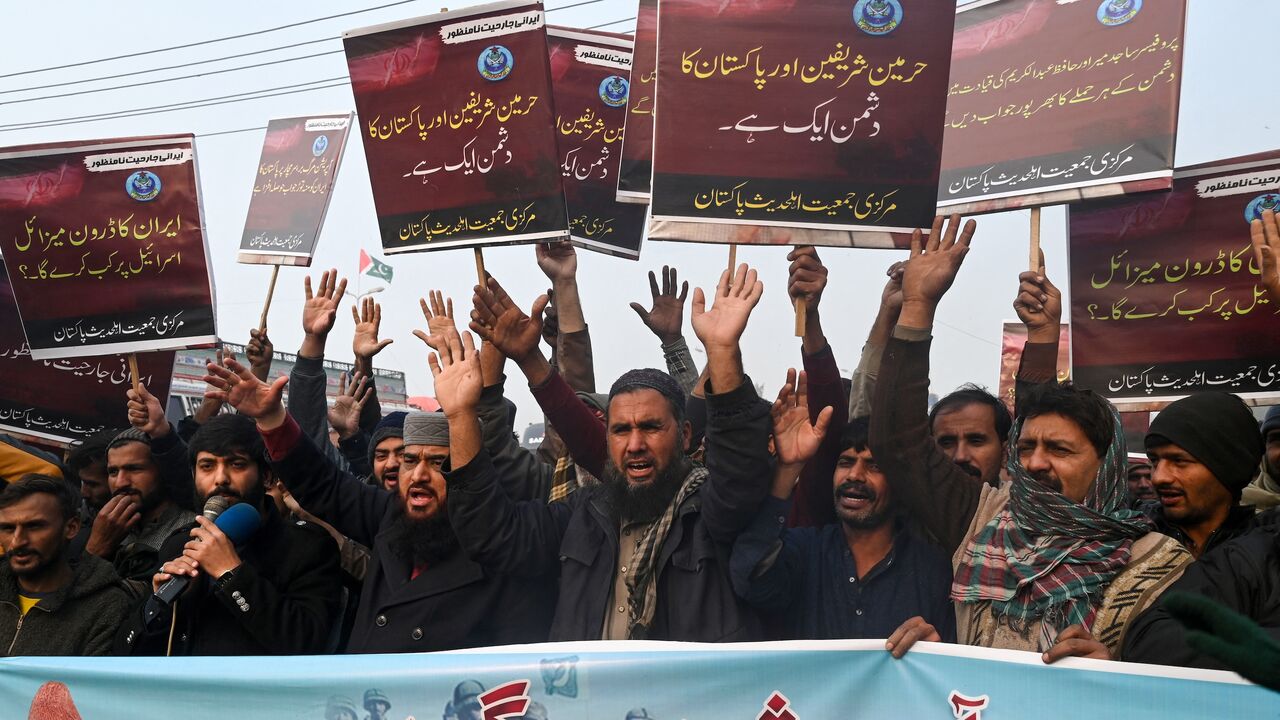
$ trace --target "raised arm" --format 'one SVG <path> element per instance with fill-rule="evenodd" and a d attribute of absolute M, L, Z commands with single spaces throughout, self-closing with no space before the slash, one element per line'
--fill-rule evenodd
<path fill-rule="evenodd" d="M 858 365 L 853 374 L 848 401 L 849 418 L 870 417 L 881 359 L 894 327 L 897 323 L 902 303 L 902 289 L 901 282 L 905 261 L 898 261 L 886 271 L 889 278 L 882 292 L 880 306 L 862 351 Z"/>
<path fill-rule="evenodd" d="M 770 410 L 777 463 L 769 496 L 762 504 L 751 524 L 735 541 L 730 563 L 731 577 L 736 593 L 753 606 L 768 610 L 781 610 L 790 605 L 795 589 L 801 587 L 808 544 L 814 540 L 817 531 L 811 529 L 787 530 L 785 520 L 790 504 L 790 499 L 802 469 L 817 453 L 828 431 L 833 412 L 830 407 L 820 409 L 815 420 L 811 422 L 806 374 L 788 370 L 787 380 Z"/>
<path fill-rule="evenodd" d="M 1019 407 L 1026 388 L 1032 385 L 1056 381 L 1058 352 L 1061 333 L 1062 299 L 1061 291 L 1047 278 L 1043 252 L 1041 252 L 1038 270 L 1019 274 L 1019 290 L 1012 307 L 1028 331 L 1016 379 L 1015 405 Z"/>
<path fill-rule="evenodd" d="M 304 279 L 305 299 L 302 320 L 304 338 L 289 377 L 288 413 L 296 420 L 304 435 L 341 468 L 346 469 L 346 460 L 329 442 L 327 416 L 327 377 L 324 366 L 324 357 L 328 334 L 335 324 L 337 311 L 346 288 L 346 279 L 339 280 L 336 269 L 322 272 L 317 289 L 313 292 L 310 275 Z"/>
<path fill-rule="evenodd" d="M 371 393 L 363 405 L 359 421 L 359 429 L 367 435 L 372 435 L 382 415 L 374 381 L 373 358 L 394 341 L 390 339 L 379 340 L 381 317 L 381 306 L 370 297 L 366 297 L 361 301 L 359 312 L 353 304 L 352 311 L 354 325 L 352 350 L 355 360 L 355 371 L 361 373 L 370 380 Z"/>
<path fill-rule="evenodd" d="M 485 566 L 527 577 L 543 576 L 556 570 L 561 536 L 570 511 L 564 503 L 546 504 L 540 501 L 517 503 L 500 490 L 495 480 L 495 471 L 484 449 L 479 417 L 476 410 L 483 383 L 478 353 L 471 335 L 450 332 L 429 359 L 437 398 L 449 423 L 451 471 L 446 474 L 448 514 L 460 543 L 468 555 Z"/>
<path fill-rule="evenodd" d="M 661 345 L 668 371 L 687 394 L 692 394 L 698 381 L 699 373 L 682 333 L 684 305 L 688 292 L 688 282 L 678 283 L 677 269 L 664 265 L 662 269 L 662 282 L 660 290 L 656 275 L 651 270 L 648 275 L 651 293 L 651 308 L 647 311 L 641 304 L 633 302 L 630 306 L 649 330 L 657 337 Z"/>
<path fill-rule="evenodd" d="M 302 507 L 357 542 L 371 547 L 393 495 L 383 489 L 364 484 L 348 472 L 341 470 L 303 434 L 299 425 L 286 411 L 281 397 L 287 378 L 278 378 L 270 385 L 264 383 L 235 361 L 228 361 L 225 367 L 211 362 L 206 366 L 209 374 L 203 379 L 210 384 L 210 393 L 255 420 L 272 459 L 273 470 Z"/>
<path fill-rule="evenodd" d="M 826 407 L 832 410 L 831 422 L 839 429 L 848 422 L 847 397 L 832 350 L 822 330 L 820 308 L 823 292 L 827 284 L 828 271 L 812 246 L 795 248 L 788 256 L 790 260 L 788 291 L 793 300 L 806 300 L 805 332 L 802 343 L 802 355 L 806 374 L 811 420 L 815 420 Z M 831 497 L 831 477 L 834 472 L 840 435 L 838 431 L 826 435 L 821 446 L 806 464 L 795 487 L 795 495 L 790 520 L 792 526 L 821 526 L 835 521 Z"/>
<path fill-rule="evenodd" d="M 498 350 L 518 364 L 529 383 L 535 397 L 547 418 L 556 428 L 575 461 L 593 475 L 600 476 L 606 460 L 605 429 L 603 424 L 558 373 L 554 372 L 538 346 L 541 330 L 541 317 L 548 300 L 545 294 L 534 301 L 531 313 L 527 315 L 518 308 L 495 279 L 489 278 L 486 287 L 476 286 L 470 328 L 485 341 L 493 344 Z"/>
<path fill-rule="evenodd" d="M 719 542 L 731 543 L 752 519 L 767 494 L 774 464 L 768 452 L 769 426 L 769 405 L 760 398 L 744 373 L 740 340 L 751 314 L 763 293 L 763 284 L 758 280 L 756 271 L 743 264 L 732 273 L 723 271 L 710 309 L 702 288 L 695 290 L 692 306 L 691 323 L 707 354 L 707 400 L 706 461 L 710 476 L 703 487 L 702 517 L 711 536 Z"/>
<path fill-rule="evenodd" d="M 589 331 L 585 319 L 576 278 L 577 266 L 576 250 L 569 241 L 552 243 L 541 243 L 536 246 L 537 261 L 540 268 L 552 283 L 557 329 L 555 334 L 557 366 L 565 380 L 575 391 L 595 392 L 594 368 Z"/>
<path fill-rule="evenodd" d="M 874 456 L 893 487 L 896 496 L 914 517 L 951 552 L 962 543 L 980 498 L 981 486 L 955 464 L 937 446 L 932 437 L 928 417 L 929 364 L 930 334 L 937 305 L 956 277 L 976 227 L 971 219 L 960 232 L 960 216 L 952 216 L 944 234 L 942 218 L 936 218 L 926 244 L 918 230 L 913 234 L 911 254 L 902 278 L 903 304 L 898 323 L 885 349 L 872 408 L 869 439 Z"/>
<path fill-rule="evenodd" d="M 1273 210 L 1267 210 L 1262 213 L 1262 218 L 1251 221 L 1251 242 L 1254 253 L 1254 259 L 1260 275 L 1260 283 L 1268 292 L 1273 306 L 1278 306 L 1276 312 L 1280 313 L 1280 225 Z"/>

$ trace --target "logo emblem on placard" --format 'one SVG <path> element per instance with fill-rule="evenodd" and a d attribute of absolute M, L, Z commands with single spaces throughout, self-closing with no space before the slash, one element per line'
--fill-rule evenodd
<path fill-rule="evenodd" d="M 329 144 L 327 136 L 322 134 L 315 138 L 312 147 L 312 152 L 314 156 L 318 157 L 322 155 L 327 151 Z"/>
<path fill-rule="evenodd" d="M 1130 21 L 1142 10 L 1143 0 L 1103 0 L 1097 12 L 1097 18 L 1100 23 L 1106 26 L 1115 26 L 1122 25 Z"/>
<path fill-rule="evenodd" d="M 478 71 L 487 81 L 498 81 L 504 79 L 510 74 L 514 66 L 514 59 L 511 51 L 501 45 L 492 45 L 485 49 L 481 54 L 477 62 Z"/>
<path fill-rule="evenodd" d="M 1271 210 L 1280 215 L 1280 194 L 1276 193 L 1267 193 L 1253 199 L 1248 205 L 1245 210 L 1245 220 L 1249 223 L 1256 219 L 1261 219 L 1263 210 Z"/>
<path fill-rule="evenodd" d="M 604 79 L 599 86 L 599 97 L 608 107 L 622 107 L 627 103 L 629 90 L 629 81 L 617 75 L 613 75 Z"/>
<path fill-rule="evenodd" d="M 856 26 L 865 33 L 877 36 L 887 35 L 899 27 L 903 18 L 903 9 L 899 0 L 859 0 L 853 9 L 853 19 Z"/>
<path fill-rule="evenodd" d="M 159 195 L 162 185 L 160 178 L 151 171 L 141 170 L 132 174 L 126 179 L 125 188 L 130 197 L 138 201 L 151 201 Z"/>

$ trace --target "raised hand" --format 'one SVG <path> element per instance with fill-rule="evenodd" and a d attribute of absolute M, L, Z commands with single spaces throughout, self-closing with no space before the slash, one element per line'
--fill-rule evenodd
<path fill-rule="evenodd" d="M 274 350 L 273 345 L 267 334 L 267 330 L 250 329 L 251 337 L 245 348 L 246 357 L 250 364 L 251 371 L 261 380 L 266 381 L 270 373 Z"/>
<path fill-rule="evenodd" d="M 757 279 L 757 272 L 744 263 L 731 275 L 729 270 L 723 271 L 710 310 L 706 306 L 706 298 L 701 288 L 695 289 L 691 311 L 691 324 L 697 336 L 709 353 L 715 350 L 732 349 L 736 352 L 741 335 L 745 329 L 751 313 L 763 294 L 763 284 Z"/>
<path fill-rule="evenodd" d="M 310 275 L 304 279 L 305 299 L 303 314 L 303 330 L 306 335 L 318 338 L 325 338 L 335 324 L 337 309 L 345 292 L 347 283 L 346 279 L 338 280 L 336 268 L 322 273 L 317 291 L 313 293 Z"/>
<path fill-rule="evenodd" d="M 382 325 L 382 306 L 377 303 L 369 296 L 360 301 L 360 309 L 357 313 L 355 304 L 351 306 L 351 318 L 356 324 L 355 331 L 351 338 L 351 351 L 358 360 L 371 360 L 387 346 L 396 341 L 390 339 L 378 341 L 378 330 Z"/>
<path fill-rule="evenodd" d="M 828 270 L 822 263 L 813 246 L 799 246 L 792 250 L 786 258 L 792 263 L 789 268 L 788 293 L 793 300 L 806 299 L 806 312 L 811 315 L 815 314 L 828 281 Z"/>
<path fill-rule="evenodd" d="M 668 344 L 681 338 L 684 305 L 688 292 L 688 282 L 684 281 L 679 287 L 679 294 L 677 295 L 677 269 L 664 265 L 662 269 L 662 283 L 660 291 L 654 271 L 649 272 L 652 306 L 650 310 L 646 310 L 638 303 L 633 302 L 629 305 L 639 316 L 642 321 L 659 339 L 663 344 Z"/>
<path fill-rule="evenodd" d="M 153 396 L 144 386 L 139 385 L 137 391 L 131 389 L 127 391 L 128 403 L 128 418 L 131 425 L 135 428 L 145 433 L 154 440 L 166 436 L 170 431 L 170 426 L 158 399 Z"/>
<path fill-rule="evenodd" d="M 1262 213 L 1262 219 L 1254 219 L 1251 223 L 1251 240 L 1256 264 L 1260 272 L 1262 285 L 1269 293 L 1272 306 L 1280 306 L 1280 225 L 1273 210 L 1267 210 Z"/>
<path fill-rule="evenodd" d="M 260 380 L 241 364 L 229 358 L 223 366 L 211 362 L 206 365 L 208 373 L 203 379 L 210 387 L 204 397 L 228 403 L 242 414 L 256 419 L 261 427 L 268 429 L 276 427 L 284 421 L 285 411 L 281 398 L 288 376 L 281 376 L 269 385 Z"/>
<path fill-rule="evenodd" d="M 902 291 L 902 279 L 905 271 L 906 261 L 897 261 L 885 272 L 889 279 L 882 290 L 881 301 L 881 313 L 891 313 L 895 318 L 901 309 L 903 300 Z"/>
<path fill-rule="evenodd" d="M 943 217 L 935 218 L 928 240 L 924 241 L 920 230 L 914 231 L 911 242 L 911 252 L 902 277 L 903 309 L 900 322 L 910 327 L 924 327 L 932 324 L 933 315 L 940 300 L 953 283 L 969 247 L 977 224 L 972 220 L 967 221 L 960 231 L 960 215 L 952 215 L 943 230 Z"/>
<path fill-rule="evenodd" d="M 445 298 L 440 290 L 430 290 L 428 296 L 429 300 L 419 298 L 420 306 L 428 327 L 428 331 L 414 330 L 413 334 L 420 339 L 432 349 L 439 351 L 443 345 L 448 332 L 457 332 L 453 311 L 453 304 L 451 298 Z"/>
<path fill-rule="evenodd" d="M 447 334 L 444 342 L 437 352 L 429 355 L 428 360 L 434 380 L 435 397 L 446 416 L 452 418 L 474 413 L 480 398 L 483 383 L 478 351 L 470 333 L 459 334 L 454 331 Z"/>
<path fill-rule="evenodd" d="M 577 258 L 574 246 L 568 240 L 552 243 L 537 243 L 536 248 L 537 263 L 546 276 L 554 283 L 575 280 L 577 268 Z"/>
<path fill-rule="evenodd" d="M 340 375 L 339 393 L 328 410 L 328 419 L 330 424 L 338 434 L 340 440 L 346 440 L 356 435 L 360 429 L 359 421 L 364 405 L 372 393 L 373 387 L 367 387 L 368 377 L 357 371 L 352 376 L 349 384 L 346 372 Z"/>
<path fill-rule="evenodd" d="M 535 300 L 529 315 L 520 310 L 497 281 L 490 276 L 486 287 L 476 286 L 473 301 L 472 320 L 469 327 L 484 340 L 491 343 L 505 355 L 521 364 L 537 352 L 541 332 L 542 316 L 549 299 L 545 293 Z"/>
<path fill-rule="evenodd" d="M 807 389 L 807 373 L 801 372 L 798 377 L 795 369 L 788 369 L 787 379 L 771 409 L 774 441 L 778 465 L 799 468 L 808 462 L 816 453 L 827 431 L 834 409 L 826 406 L 819 414 L 816 422 L 810 422 Z"/>
<path fill-rule="evenodd" d="M 1058 342 L 1060 335 L 1060 323 L 1062 315 L 1062 293 L 1046 276 L 1043 252 L 1041 252 L 1038 271 L 1032 272 L 1024 272 L 1019 275 L 1019 292 L 1012 306 L 1019 318 L 1028 329 L 1028 340 L 1032 342 Z"/>

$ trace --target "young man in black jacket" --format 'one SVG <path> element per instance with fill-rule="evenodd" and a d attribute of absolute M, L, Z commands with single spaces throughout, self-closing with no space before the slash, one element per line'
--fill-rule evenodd
<path fill-rule="evenodd" d="M 206 378 L 245 417 L 254 418 L 271 456 L 276 474 L 301 506 L 348 537 L 371 548 L 372 553 L 347 651 L 356 653 L 419 652 L 545 641 L 553 597 L 513 578 L 489 572 L 462 553 L 446 513 L 447 489 L 442 471 L 449 458 L 451 441 L 445 417 L 437 413 L 409 413 L 403 425 L 404 446 L 396 492 L 372 486 L 341 470 L 308 439 L 281 402 L 282 380 L 268 387 L 233 360 L 224 367 L 209 365 L 211 376 Z M 504 491 L 521 498 L 521 489 L 507 486 Z"/>
<path fill-rule="evenodd" d="M 184 594 L 147 626 L 142 608 L 136 609 L 132 622 L 120 633 L 121 651 L 138 654 L 227 655 L 318 654 L 330 650 L 331 626 L 336 622 L 341 581 L 337 548 L 331 537 L 319 526 L 290 522 L 281 517 L 266 496 L 265 485 L 272 472 L 264 444 L 252 420 L 242 415 L 220 415 L 207 422 L 192 438 L 188 453 L 194 471 L 196 492 L 202 508 L 211 497 L 222 496 L 235 503 L 247 503 L 260 513 L 261 526 L 238 547 L 214 522 L 203 516 L 165 540 L 159 555 L 169 559 L 152 578 L 153 592 L 175 576 L 190 580 Z"/>

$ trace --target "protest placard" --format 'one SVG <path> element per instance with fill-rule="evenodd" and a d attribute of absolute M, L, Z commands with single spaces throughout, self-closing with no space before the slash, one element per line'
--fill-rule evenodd
<path fill-rule="evenodd" d="M 126 392 L 132 385 L 126 357 L 119 355 L 41 360 L 31 359 L 10 283 L 0 258 L 0 376 L 9 380 L 0 384 L 0 432 L 29 437 L 48 442 L 67 443 L 85 438 L 103 428 L 128 428 Z M 139 353 L 137 359 L 141 376 L 138 380 L 165 405 L 169 392 L 174 352 Z"/>
<path fill-rule="evenodd" d="M 1249 221 L 1268 208 L 1280 208 L 1280 153 L 1269 153 L 1188 167 L 1175 172 L 1172 191 L 1108 199 L 1070 206 L 1069 223 L 1073 344 L 1071 369 L 1077 385 L 1101 393 L 1123 410 L 1154 410 L 1178 398 L 1201 391 L 1231 392 L 1257 405 L 1280 403 L 1280 335 L 1274 331 L 1280 315 L 1280 298 L 1271 298 L 1260 282 L 1260 273 L 1251 248 Z"/>
<path fill-rule="evenodd" d="M 268 124 L 237 259 L 242 263 L 306 266 L 310 265 L 332 195 L 333 186 L 344 151 L 353 113 L 336 115 L 319 115 L 271 120 Z"/>
<path fill-rule="evenodd" d="M 998 396 L 1006 405 L 1012 414 L 1014 410 L 1014 402 L 1017 373 L 1020 366 L 1024 347 L 1027 340 L 1027 330 L 1023 322 L 1014 320 L 1003 322 L 998 391 Z M 1062 323 L 1060 331 L 1057 365 L 1057 381 L 1062 382 L 1070 380 L 1070 326 Z"/>
<path fill-rule="evenodd" d="M 47 359 L 182 348 L 216 341 L 213 289 L 201 211 L 195 150 L 191 134 L 21 146 L 0 150 L 0 245 L 32 358 Z"/>
<path fill-rule="evenodd" d="M 344 42 L 384 252 L 392 253 L 527 242 L 569 237 L 558 153 L 542 3 L 511 0 L 346 32 Z"/>
<path fill-rule="evenodd" d="M 629 97 L 626 112 L 621 162 L 617 185 L 617 198 L 622 202 L 647 204 L 650 199 L 650 188 L 652 165 L 654 106 L 656 86 L 657 40 L 657 0 L 639 0 L 637 12 L 632 64 L 629 76 Z"/>
<path fill-rule="evenodd" d="M 547 31 L 554 103 L 556 110 L 555 128 L 572 241 L 581 247 L 631 259 L 639 259 L 647 209 L 642 205 L 620 203 L 617 198 L 617 179 L 620 166 L 632 54 L 632 40 L 612 33 L 551 27 Z"/>
<path fill-rule="evenodd" d="M 888 0 L 724 3 L 711 0 L 660 0 L 651 239 L 892 247 L 890 233 L 930 226 L 935 210 L 954 12 L 951 0 L 910 3 Z"/>
<path fill-rule="evenodd" d="M 975 213 L 1066 202 L 1170 187 L 1182 65 L 1186 0 L 982 0 L 958 7 L 938 204 L 943 212 Z"/>

